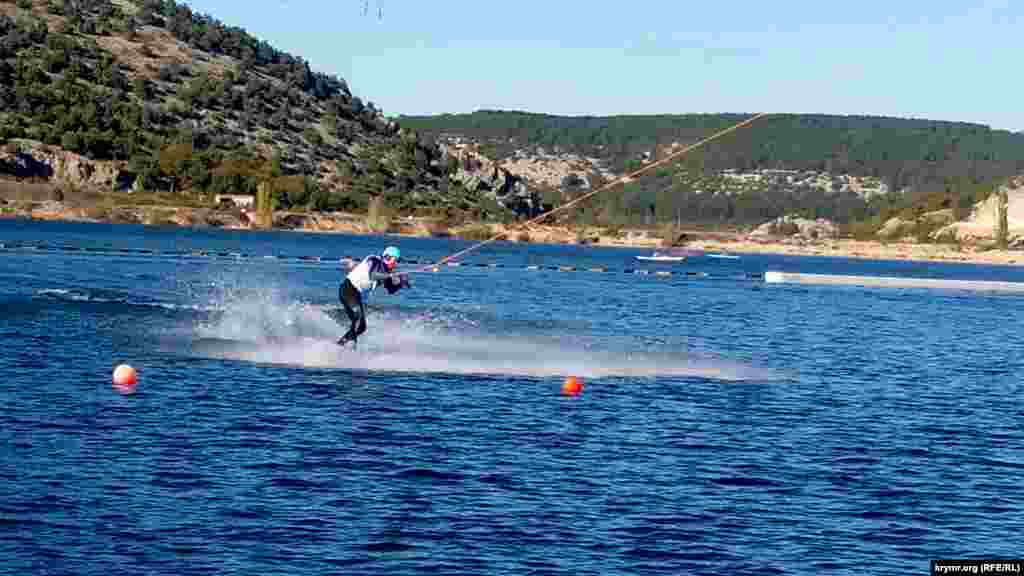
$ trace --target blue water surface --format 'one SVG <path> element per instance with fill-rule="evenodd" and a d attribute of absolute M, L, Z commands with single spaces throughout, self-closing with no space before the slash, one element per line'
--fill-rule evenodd
<path fill-rule="evenodd" d="M 0 574 L 923 574 L 937 558 L 1020 557 L 1024 519 L 1023 296 L 969 291 L 764 284 L 763 271 L 1024 281 L 1024 268 L 752 255 L 729 261 L 698 257 L 675 265 L 648 265 L 634 259 L 646 249 L 494 243 L 463 257 L 463 266 L 413 273 L 411 290 L 371 297 L 368 332 L 353 351 L 333 344 L 345 330 L 336 297 L 344 256 L 360 257 L 399 244 L 410 270 L 472 245 L 463 241 L 281 232 L 245 232 L 0 221 Z M 112 369 L 129 362 L 140 374 L 134 394 L 111 386 Z M 568 374 L 584 378 L 583 394 L 563 397 L 559 387 Z"/>

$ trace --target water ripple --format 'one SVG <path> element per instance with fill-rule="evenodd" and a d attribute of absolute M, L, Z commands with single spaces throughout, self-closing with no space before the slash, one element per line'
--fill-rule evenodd
<path fill-rule="evenodd" d="M 423 276 L 412 291 L 371 301 L 370 330 L 354 356 L 337 357 L 337 269 L 275 262 L 183 261 L 135 257 L 6 253 L 0 256 L 0 344 L 0 573 L 297 574 L 806 574 L 917 573 L 934 557 L 1018 556 L 1024 493 L 1019 478 L 1024 462 L 1022 367 L 1024 309 L 1017 298 L 822 287 L 784 287 L 699 279 L 467 268 Z M 71 238 L 239 252 L 374 251 L 381 239 L 334 235 L 131 232 L 42 225 L 55 242 Z M 849 273 L 892 272 L 883 263 L 749 256 L 735 266 Z M 569 257 L 560 247 L 499 244 L 486 256 L 512 263 Z M 111 370 L 122 361 L 137 366 L 141 379 L 134 395 L 111 388 Z M 632 251 L 590 247 L 570 255 L 610 267 L 632 259 Z M 434 259 L 450 252 L 447 242 L 401 239 L 403 251 Z M 936 266 L 935 273 L 1013 279 L 1014 270 Z M 559 388 L 568 373 L 584 377 L 584 393 L 568 398 Z"/>

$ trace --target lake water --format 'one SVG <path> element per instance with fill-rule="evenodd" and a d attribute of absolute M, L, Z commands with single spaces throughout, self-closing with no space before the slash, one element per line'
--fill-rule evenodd
<path fill-rule="evenodd" d="M 0 574 L 838 574 L 927 573 L 934 558 L 1020 557 L 1024 520 L 1024 358 L 1024 296 L 973 292 L 763 284 L 764 270 L 1024 281 L 1022 268 L 766 256 L 649 266 L 634 259 L 649 250 L 498 243 L 463 258 L 465 265 L 411 275 L 413 288 L 390 297 L 382 289 L 370 300 L 369 329 L 356 351 L 337 348 L 339 257 L 365 255 L 396 243 L 409 261 L 435 261 L 470 244 L 444 240 L 0 221 Z M 137 368 L 140 382 L 132 395 L 111 386 L 112 369 L 122 362 Z M 583 394 L 563 397 L 559 387 L 568 374 L 584 378 Z M 634 268 L 675 271 L 669 278 L 631 273 Z"/>

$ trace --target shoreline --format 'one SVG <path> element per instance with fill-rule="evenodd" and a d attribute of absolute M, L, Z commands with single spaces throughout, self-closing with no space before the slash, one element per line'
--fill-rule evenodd
<path fill-rule="evenodd" d="M 248 231 L 288 231 L 323 234 L 388 235 L 415 238 L 453 238 L 468 242 L 482 241 L 502 232 L 508 236 L 502 241 L 531 244 L 583 245 L 656 250 L 665 246 L 655 230 L 623 229 L 619 236 L 608 236 L 603 228 L 536 225 L 525 228 L 480 222 L 445 228 L 440 234 L 429 219 L 409 217 L 394 220 L 387 231 L 371 227 L 364 216 L 355 214 L 275 213 L 275 222 L 285 224 L 266 228 L 252 226 L 243 216 L 215 210 L 165 206 L 121 207 L 119 213 L 111 213 L 99 218 L 87 214 L 84 209 L 47 204 L 33 209 L 0 214 L 0 219 L 174 226 L 191 229 L 200 228 Z M 1024 251 L 992 249 L 982 246 L 961 246 L 950 244 L 930 244 L 834 239 L 809 241 L 793 238 L 754 239 L 739 233 L 728 234 L 706 232 L 713 238 L 702 239 L 699 233 L 684 245 L 688 249 L 739 255 L 762 255 L 815 256 L 915 262 L 936 262 L 1015 266 L 1024 266 Z M 467 238 L 460 234 L 472 230 L 475 236 Z M 490 230 L 484 239 L 479 232 Z M 209 225 L 210 218 L 221 225 Z"/>
<path fill-rule="evenodd" d="M 695 248 L 700 244 L 703 249 L 709 251 L 720 251 L 744 255 L 771 254 L 779 255 L 836 257 L 869 260 L 882 260 L 926 263 L 935 262 L 1010 266 L 1024 266 L 1024 251 L 1003 250 L 978 247 L 959 247 L 954 245 L 867 241 L 844 239 L 836 239 L 814 243 L 796 244 L 783 240 L 764 242 L 747 241 L 695 243 L 690 245 Z"/>

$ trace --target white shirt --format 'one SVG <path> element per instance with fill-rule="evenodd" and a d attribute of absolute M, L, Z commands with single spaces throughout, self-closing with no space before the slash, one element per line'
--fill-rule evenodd
<path fill-rule="evenodd" d="M 368 256 L 348 273 L 347 278 L 361 294 L 364 298 L 377 287 L 380 280 L 389 275 L 387 268 L 382 258 L 376 254 Z"/>

